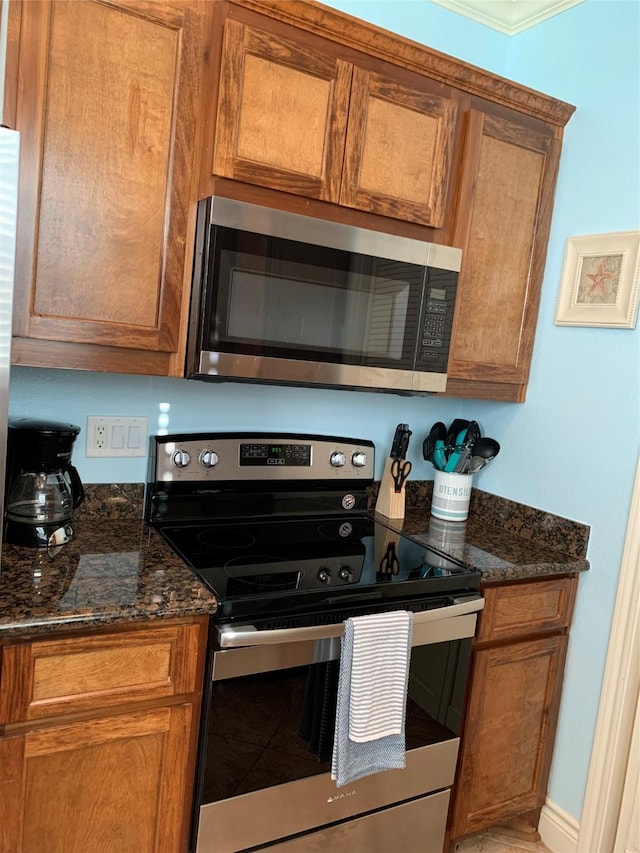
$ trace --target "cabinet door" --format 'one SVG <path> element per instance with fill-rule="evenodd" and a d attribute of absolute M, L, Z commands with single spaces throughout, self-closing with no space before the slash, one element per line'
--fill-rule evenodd
<path fill-rule="evenodd" d="M 448 370 L 448 390 L 471 396 L 490 396 L 491 383 L 507 385 L 496 397 L 523 401 L 529 372 L 550 223 L 560 144 L 552 128 L 537 122 L 472 110 L 469 116 L 463 159 L 461 185 L 453 242 L 463 250 Z"/>
<path fill-rule="evenodd" d="M 457 108 L 447 88 L 415 76 L 413 85 L 407 85 L 396 79 L 354 67 L 343 179 L 340 200 L 341 204 L 387 216 L 437 227 L 442 225 L 452 155 Z"/>
<path fill-rule="evenodd" d="M 308 37 L 293 41 L 229 19 L 225 25 L 213 170 L 218 175 L 283 191 L 330 201 L 338 201 L 352 68 L 349 64 L 318 47 L 323 43 Z"/>
<path fill-rule="evenodd" d="M 0 725 L 17 723 L 79 712 L 96 711 L 141 701 L 162 700 L 199 691 L 199 685 L 204 629 L 199 625 L 162 625 L 133 631 L 96 634 L 90 636 L 47 640 L 5 646 L 2 650 L 2 680 L 0 684 Z"/>
<path fill-rule="evenodd" d="M 562 635 L 477 651 L 474 662 L 460 763 L 456 784 L 451 836 L 457 838 L 540 807 L 544 803 L 562 682 L 567 636 Z"/>
<path fill-rule="evenodd" d="M 19 363 L 39 363 L 32 339 L 87 345 L 75 354 L 75 363 L 67 364 L 69 347 L 52 345 L 42 349 L 51 365 L 110 369 L 106 352 L 102 362 L 95 348 L 120 348 L 119 361 L 128 372 L 169 373 L 172 355 L 179 353 L 184 291 L 190 280 L 196 189 L 192 186 L 209 4 L 194 2 L 136 2 L 130 0 L 108 3 L 86 0 L 54 2 L 26 2 L 21 5 L 19 71 L 20 84 L 16 105 L 16 127 L 22 134 L 21 179 L 15 306 L 15 360 Z"/>
<path fill-rule="evenodd" d="M 8 853 L 85 853 L 90 850 L 102 853 L 177 853 L 187 848 L 193 765 L 190 730 L 193 707 L 185 704 L 172 707 L 48 728 L 0 740 L 0 852 Z"/>
<path fill-rule="evenodd" d="M 522 639 L 544 633 L 557 632 L 569 627 L 571 620 L 578 581 L 578 577 L 566 577 L 505 585 L 487 586 L 483 593 L 485 605 L 480 615 L 480 621 L 476 637 L 479 643 L 507 640 Z"/>

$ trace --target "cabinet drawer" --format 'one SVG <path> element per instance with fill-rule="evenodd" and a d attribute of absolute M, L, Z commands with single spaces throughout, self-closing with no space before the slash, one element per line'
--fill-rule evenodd
<path fill-rule="evenodd" d="M 577 582 L 577 578 L 557 578 L 550 580 L 544 580 L 506 586 L 487 587 L 484 591 L 485 606 L 482 612 L 477 636 L 478 642 L 482 642 L 523 637 L 559 630 L 568 627 L 570 623 Z"/>
<path fill-rule="evenodd" d="M 0 724 L 24 721 L 191 693 L 199 690 L 199 654 L 204 645 L 205 623 L 157 627 L 147 629 L 6 646 L 2 651 L 2 681 L 0 685 Z"/>

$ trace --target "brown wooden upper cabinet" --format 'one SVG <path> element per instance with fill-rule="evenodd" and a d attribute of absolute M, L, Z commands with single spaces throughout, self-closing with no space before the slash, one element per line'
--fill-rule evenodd
<path fill-rule="evenodd" d="M 467 115 L 468 125 L 461 158 L 460 185 L 452 242 L 463 249 L 448 374 L 447 392 L 470 397 L 496 396 L 519 401 L 524 399 L 532 354 L 560 150 L 559 135 L 550 124 L 485 104 L 481 108 L 473 104 Z"/>
<path fill-rule="evenodd" d="M 15 73 L 16 92 L 9 102 L 16 115 L 4 118 L 22 133 L 13 359 L 18 363 L 133 372 L 182 375 L 183 298 L 191 262 L 195 193 L 192 178 L 198 150 L 201 80 L 210 25 L 209 5 L 193 0 L 95 2 L 96 0 L 13 3 L 7 74 L 9 86 Z"/>
<path fill-rule="evenodd" d="M 463 257 L 448 374 L 447 395 L 516 401 L 525 399 L 563 131 L 574 107 L 310 0 L 108 0 L 10 0 L 3 123 L 22 131 L 22 146 L 13 358 L 15 364 L 180 376 L 184 371 L 197 198 L 218 195 L 461 248 Z"/>
<path fill-rule="evenodd" d="M 449 88 L 416 74 L 387 68 L 379 72 L 342 58 L 350 53 L 327 41 L 262 18 L 260 26 L 229 19 L 224 28 L 212 174 L 394 218 L 439 227 L 443 222 L 447 188 L 452 166 L 457 107 Z"/>

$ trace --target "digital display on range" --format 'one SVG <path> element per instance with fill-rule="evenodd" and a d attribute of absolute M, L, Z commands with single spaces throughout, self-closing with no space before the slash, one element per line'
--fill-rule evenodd
<path fill-rule="evenodd" d="M 311 445 L 295 444 L 240 444 L 239 466 L 304 466 L 309 467 L 311 463 Z"/>

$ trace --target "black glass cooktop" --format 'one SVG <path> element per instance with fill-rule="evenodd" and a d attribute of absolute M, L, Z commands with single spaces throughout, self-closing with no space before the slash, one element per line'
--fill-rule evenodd
<path fill-rule="evenodd" d="M 384 605 L 414 598 L 436 598 L 479 587 L 479 573 L 441 554 L 398 533 L 369 517 L 344 515 L 335 517 L 245 520 L 240 523 L 199 523 L 162 526 L 159 531 L 175 551 L 213 592 L 219 600 L 218 619 L 245 618 L 262 614 L 295 613 L 366 605 L 368 613 L 377 604 Z"/>

